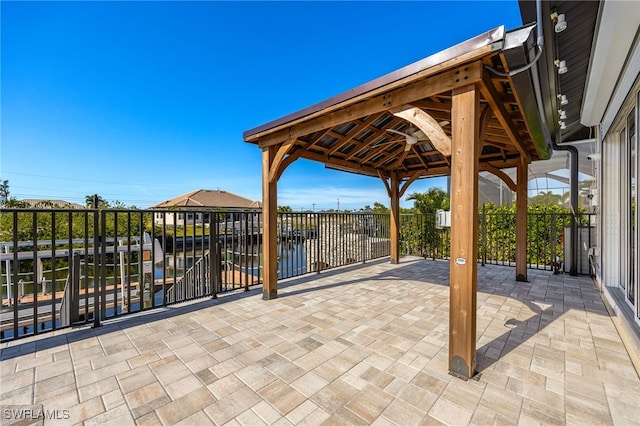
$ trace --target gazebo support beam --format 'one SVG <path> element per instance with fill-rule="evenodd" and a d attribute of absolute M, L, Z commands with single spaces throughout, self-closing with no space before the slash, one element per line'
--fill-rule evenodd
<path fill-rule="evenodd" d="M 527 281 L 527 221 L 528 199 L 528 169 L 526 161 L 522 160 L 517 167 L 516 207 L 516 281 Z"/>
<path fill-rule="evenodd" d="M 390 221 L 390 240 L 391 245 L 390 250 L 390 260 L 392 264 L 399 264 L 399 250 L 400 228 L 400 214 L 399 201 L 400 197 L 399 190 L 400 181 L 397 172 L 392 172 L 391 177 L 390 190 L 390 204 L 391 208 Z"/>
<path fill-rule="evenodd" d="M 378 171 L 378 175 L 385 186 L 388 195 L 390 199 L 391 210 L 390 215 L 390 260 L 392 264 L 398 264 L 399 262 L 400 219 L 400 209 L 399 202 L 400 198 L 409 185 L 414 179 L 410 179 L 409 181 L 405 181 L 404 186 L 400 189 L 401 180 L 397 171 L 391 172 L 391 176 L 389 177 Z"/>
<path fill-rule="evenodd" d="M 262 209 L 263 213 L 263 300 L 269 300 L 277 298 L 277 272 L 278 268 L 277 259 L 277 181 L 279 162 L 276 161 L 278 152 L 278 146 L 263 147 L 262 156 L 262 187 L 263 205 Z"/>
<path fill-rule="evenodd" d="M 452 213 L 451 222 L 450 300 L 449 337 L 449 373 L 465 380 L 472 377 L 476 372 L 476 331 L 478 218 L 477 209 L 478 202 L 479 138 L 479 90 L 472 84 L 453 90 L 452 107 L 451 209 Z"/>

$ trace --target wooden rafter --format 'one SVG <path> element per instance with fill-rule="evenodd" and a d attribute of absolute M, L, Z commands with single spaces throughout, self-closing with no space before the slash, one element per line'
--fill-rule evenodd
<path fill-rule="evenodd" d="M 393 170 L 399 168 L 402 164 L 412 148 L 411 146 L 405 146 L 402 153 L 398 159 L 394 162 L 390 168 Z"/>
<path fill-rule="evenodd" d="M 451 111 L 451 104 L 439 101 L 435 102 L 430 100 L 420 100 L 413 103 L 413 105 L 422 109 L 430 111 L 435 119 L 449 119 Z M 435 117 L 437 112 L 443 113 L 441 117 Z"/>
<path fill-rule="evenodd" d="M 351 130 L 351 135 L 345 139 L 341 140 L 334 148 L 329 151 L 328 155 L 332 155 L 339 151 L 340 149 L 348 143 L 352 142 L 356 136 L 360 134 L 362 131 L 367 129 L 370 125 L 381 117 L 385 112 L 381 112 L 370 116 L 365 120 L 357 124 L 355 128 Z M 362 143 L 358 141 L 359 145 Z"/>
<path fill-rule="evenodd" d="M 483 141 L 486 135 L 486 131 L 493 115 L 491 108 L 487 104 L 484 108 L 481 114 L 480 120 L 480 124 L 479 137 L 480 141 Z"/>
<path fill-rule="evenodd" d="M 496 117 L 497 117 L 511 141 L 523 158 L 527 160 L 528 164 L 531 160 L 530 155 L 526 148 L 518 130 L 510 118 L 510 114 L 506 110 L 492 81 L 485 72 L 482 78 L 482 84 L 480 84 L 480 89 L 485 99 L 491 107 Z"/>
<path fill-rule="evenodd" d="M 325 129 L 324 131 L 320 132 L 320 134 L 316 136 L 313 140 L 309 141 L 306 143 L 307 149 L 312 147 L 316 145 L 323 137 L 331 133 L 332 133 L 332 129 Z"/>
<path fill-rule="evenodd" d="M 335 158 L 332 159 L 330 164 L 342 169 L 348 170 L 372 176 L 377 176 L 377 169 L 367 165 L 359 163 L 351 162 Z M 322 163 L 326 163 L 326 159 L 325 155 L 307 151 L 302 153 L 300 157 L 315 161 Z"/>
<path fill-rule="evenodd" d="M 424 170 L 426 170 L 430 167 L 426 160 L 423 157 L 423 153 L 418 152 L 417 148 L 413 150 L 416 151 L 418 160 L 419 160 L 424 168 Z"/>
<path fill-rule="evenodd" d="M 399 141 L 393 141 L 391 143 L 387 143 L 374 147 L 370 147 L 371 151 L 365 156 L 359 160 L 363 163 L 367 163 L 373 160 L 377 156 L 384 151 L 388 150 L 393 147 L 394 148 L 390 151 L 388 151 L 391 157 L 395 155 L 397 151 L 401 150 L 405 142 Z M 374 167 L 380 164 L 378 163 L 374 163 Z M 399 146 L 394 147 L 393 144 L 397 144 Z"/>
<path fill-rule="evenodd" d="M 386 145 L 388 148 L 388 144 L 375 146 L 367 142 L 362 142 L 361 146 L 351 152 L 344 160 L 352 160 L 358 154 L 365 150 L 374 149 L 381 148 L 375 152 L 377 153 L 385 149 L 384 148 Z M 369 130 L 373 132 L 368 138 L 368 140 L 372 140 L 374 141 L 379 138 L 384 136 L 387 137 L 388 133 L 386 132 L 386 128 L 381 129 L 373 128 L 369 127 Z M 393 125 L 394 123 L 393 121 L 388 125 Z M 360 161 L 366 161 L 365 159 Z M 368 156 L 364 158 L 369 158 Z"/>

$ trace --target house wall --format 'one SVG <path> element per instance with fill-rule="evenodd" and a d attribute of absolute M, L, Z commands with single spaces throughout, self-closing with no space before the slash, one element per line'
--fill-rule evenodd
<path fill-rule="evenodd" d="M 194 215 L 195 217 L 195 225 L 201 225 L 203 222 L 203 213 L 192 213 L 183 211 L 177 212 L 168 212 L 160 211 L 154 213 L 154 223 L 157 225 L 163 225 L 163 216 L 167 226 L 173 226 L 174 224 L 177 226 L 184 226 L 185 223 L 190 225 L 194 224 Z"/>
<path fill-rule="evenodd" d="M 192 212 L 185 209 L 178 211 L 155 211 L 153 214 L 155 224 L 161 226 L 165 223 L 168 226 L 200 225 L 208 223 L 208 213 L 196 209 Z M 218 223 L 221 232 L 227 232 L 227 230 L 234 229 L 237 233 L 248 227 L 252 226 L 257 227 L 260 220 L 260 215 L 259 211 L 236 210 L 231 208 L 218 211 L 218 213 L 225 216 L 227 220 L 218 218 Z"/>

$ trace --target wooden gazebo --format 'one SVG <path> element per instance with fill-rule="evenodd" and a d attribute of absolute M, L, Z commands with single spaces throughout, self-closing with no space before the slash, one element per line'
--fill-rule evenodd
<path fill-rule="evenodd" d="M 432 176 L 451 175 L 450 339 L 449 372 L 457 377 L 470 378 L 476 373 L 476 322 L 478 198 L 478 171 L 483 170 L 499 176 L 517 195 L 517 253 L 516 280 L 527 280 L 526 259 L 527 167 L 530 162 L 550 158 L 551 145 L 543 135 L 527 65 L 537 53 L 531 26 L 508 32 L 500 27 L 322 102 L 244 133 L 244 141 L 256 144 L 262 149 L 264 252 L 263 299 L 277 298 L 277 258 L 276 247 L 277 183 L 285 168 L 299 158 L 321 162 L 332 168 L 380 178 L 384 184 L 391 201 L 391 263 L 399 263 L 399 199 L 416 179 Z M 517 182 L 513 181 L 500 169 L 517 167 Z M 523 71 L 511 75 L 515 68 Z"/>

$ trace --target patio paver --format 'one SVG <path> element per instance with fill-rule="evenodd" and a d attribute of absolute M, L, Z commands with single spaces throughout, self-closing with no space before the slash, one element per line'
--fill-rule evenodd
<path fill-rule="evenodd" d="M 590 278 L 530 270 L 528 283 L 516 282 L 514 268 L 492 265 L 478 268 L 477 361 L 480 379 L 464 381 L 448 375 L 448 263 L 407 256 L 397 265 L 381 260 L 281 281 L 278 299 L 263 302 L 260 288 L 107 321 L 101 327 L 60 331 L 2 344 L 0 371 L 0 406 L 40 406 L 49 417 L 44 424 L 320 424 L 450 424 L 597 424 L 640 425 L 640 380 Z M 9 422 L 6 409 L 1 423 Z"/>

